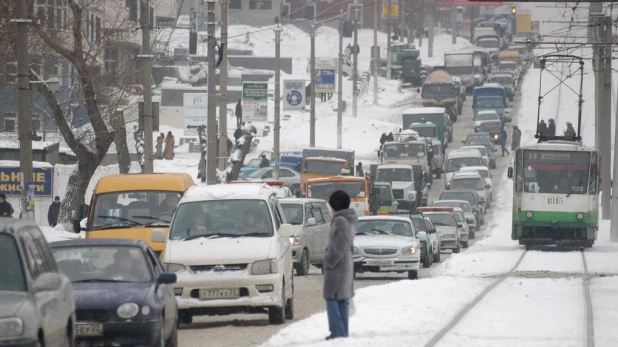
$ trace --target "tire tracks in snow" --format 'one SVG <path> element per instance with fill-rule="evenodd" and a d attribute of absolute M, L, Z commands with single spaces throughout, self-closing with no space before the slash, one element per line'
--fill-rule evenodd
<path fill-rule="evenodd" d="M 448 324 L 435 334 L 436 335 L 423 346 L 427 347 L 434 347 L 454 328 L 460 323 L 465 316 L 483 300 L 486 296 L 507 279 L 513 277 L 517 277 L 518 273 L 517 270 L 528 252 L 527 250 L 524 250 L 513 267 L 507 272 L 499 276 L 493 283 L 488 286 L 469 303 L 458 312 L 451 320 Z M 582 278 L 585 308 L 585 330 L 584 347 L 595 347 L 593 309 L 590 291 L 590 280 L 592 276 L 590 276 L 584 250 L 581 248 L 581 257 L 583 264 L 584 272 Z M 547 278 L 549 274 L 545 274 L 543 277 Z"/>

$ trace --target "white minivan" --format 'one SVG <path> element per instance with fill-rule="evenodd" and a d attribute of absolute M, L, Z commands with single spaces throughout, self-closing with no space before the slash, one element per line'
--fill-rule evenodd
<path fill-rule="evenodd" d="M 161 229 L 152 230 L 152 242 L 166 242 L 162 260 L 168 271 L 177 273 L 177 282 L 174 289 L 179 309 L 179 324 L 190 324 L 194 315 L 221 315 L 239 313 L 268 313 L 270 324 L 281 324 L 294 317 L 294 307 L 292 247 L 289 240 L 294 234 L 293 227 L 286 222 L 285 216 L 272 188 L 265 183 L 250 183 L 235 185 L 200 185 L 191 187 L 181 199 L 172 219 L 168 237 Z"/>
<path fill-rule="evenodd" d="M 482 155 L 479 151 L 465 150 L 456 150 L 448 153 L 447 158 L 444 165 L 445 181 L 445 189 L 451 189 L 451 180 L 454 174 L 459 171 L 462 167 L 473 166 L 482 166 Z"/>

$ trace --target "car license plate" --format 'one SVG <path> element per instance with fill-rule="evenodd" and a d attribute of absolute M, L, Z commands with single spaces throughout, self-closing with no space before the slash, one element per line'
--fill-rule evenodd
<path fill-rule="evenodd" d="M 76 324 L 74 328 L 75 337 L 76 336 L 102 336 L 103 334 L 103 325 L 101 324 Z"/>
<path fill-rule="evenodd" d="M 239 289 L 200 289 L 199 293 L 199 297 L 201 300 L 224 299 L 231 299 L 239 297 Z"/>
<path fill-rule="evenodd" d="M 367 265 L 372 266 L 393 267 L 393 261 L 391 260 L 369 260 L 368 262 L 367 260 Z"/>

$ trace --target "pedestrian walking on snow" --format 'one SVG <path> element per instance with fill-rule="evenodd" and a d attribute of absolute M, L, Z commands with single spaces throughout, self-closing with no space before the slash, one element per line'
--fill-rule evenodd
<path fill-rule="evenodd" d="M 48 223 L 51 227 L 55 227 L 57 224 L 59 214 L 60 210 L 61 201 L 59 196 L 55 196 L 54 200 L 50 206 L 49 205 L 48 214 Z"/>
<path fill-rule="evenodd" d="M 175 141 L 174 137 L 171 132 L 172 131 L 169 131 L 165 140 L 165 146 L 164 155 L 165 159 L 170 160 L 172 160 L 174 156 L 174 149 Z"/>
<path fill-rule="evenodd" d="M 165 135 L 162 133 L 160 133 L 156 140 L 156 146 L 155 159 L 163 159 L 163 144 L 165 140 Z"/>
<path fill-rule="evenodd" d="M 520 146 L 521 136 L 521 130 L 517 127 L 519 126 L 514 125 L 513 127 L 512 142 L 511 146 L 511 150 L 515 150 Z"/>
<path fill-rule="evenodd" d="M 242 123 L 242 116 L 243 118 L 242 111 L 243 113 L 242 108 L 241 99 L 239 99 L 236 105 L 235 111 L 235 115 L 237 120 L 237 127 L 240 127 Z"/>
<path fill-rule="evenodd" d="M 354 210 L 350 208 L 350 196 L 345 192 L 340 190 L 333 192 L 329 199 L 329 204 L 334 211 L 329 234 L 329 240 L 323 262 L 324 278 L 323 296 L 326 301 L 326 305 L 330 334 L 325 340 L 348 337 L 349 333 L 349 326 L 348 322 L 350 301 L 354 296 L 354 280 L 353 243 L 356 230 L 355 225 L 359 220 Z"/>
<path fill-rule="evenodd" d="M 502 152 L 502 156 L 508 155 L 511 153 L 507 150 L 506 146 L 507 142 L 507 134 L 505 128 L 502 128 L 499 135 L 499 142 L 501 146 Z"/>
<path fill-rule="evenodd" d="M 0 217 L 13 217 L 14 210 L 11 204 L 6 200 L 6 196 L 4 193 L 0 193 Z"/>

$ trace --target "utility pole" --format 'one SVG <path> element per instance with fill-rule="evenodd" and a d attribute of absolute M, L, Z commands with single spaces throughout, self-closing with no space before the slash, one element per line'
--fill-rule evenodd
<path fill-rule="evenodd" d="M 197 13 L 196 4 L 197 0 L 190 0 L 190 15 L 189 50 L 189 55 L 197 55 L 197 40 L 198 36 L 197 31 Z"/>
<path fill-rule="evenodd" d="M 280 44 L 281 40 L 280 36 L 282 29 L 278 22 L 276 28 L 274 29 L 275 33 L 275 81 L 274 124 L 274 152 L 272 156 L 273 161 L 277 160 L 276 164 L 273 170 L 273 177 L 275 180 L 279 179 L 280 155 L 280 109 L 281 105 L 280 96 L 281 93 L 280 88 Z"/>
<path fill-rule="evenodd" d="M 429 0 L 428 19 L 428 57 L 431 58 L 433 57 L 434 31 L 434 25 L 435 27 L 434 21 L 435 9 L 433 0 Z"/>
<path fill-rule="evenodd" d="M 354 12 L 354 32 L 353 57 L 354 61 L 353 64 L 353 117 L 355 118 L 357 117 L 358 91 L 358 55 L 359 51 L 358 42 L 358 31 L 359 13 L 358 4 L 355 5 Z"/>
<path fill-rule="evenodd" d="M 386 17 L 387 25 L 387 67 L 386 76 L 387 80 L 391 80 L 391 0 L 388 0 L 387 6 L 388 10 Z"/>
<path fill-rule="evenodd" d="M 404 22 L 405 14 L 405 4 L 406 0 L 398 0 L 399 5 L 398 7 L 399 27 L 400 33 L 399 38 L 399 40 L 402 44 L 404 42 L 405 30 L 405 20 Z"/>
<path fill-rule="evenodd" d="M 316 122 L 315 113 L 315 89 L 315 66 L 315 37 L 316 33 L 315 24 L 315 19 L 311 26 L 311 52 L 310 63 L 311 67 L 310 69 L 311 73 L 310 80 L 310 94 L 311 99 L 310 103 L 310 147 L 315 147 L 315 120 Z"/>
<path fill-rule="evenodd" d="M 612 202 L 611 207 L 612 215 L 610 225 L 610 242 L 618 242 L 618 189 L 612 189 Z M 615 121 L 614 140 L 613 182 L 618 182 L 618 121 Z M 616 100 L 616 106 L 615 113 L 618 120 L 618 94 Z"/>
<path fill-rule="evenodd" d="M 220 95 L 219 110 L 219 154 L 219 169 L 224 171 L 226 164 L 228 155 L 227 146 L 228 137 L 227 126 L 227 67 L 228 69 L 227 61 L 228 9 L 229 0 L 222 0 L 221 5 L 221 47 L 222 51 L 221 58 L 222 59 L 219 70 Z"/>
<path fill-rule="evenodd" d="M 16 11 L 16 19 L 12 21 L 16 24 L 16 49 L 18 92 L 18 126 L 20 150 L 20 170 L 22 177 L 20 204 L 22 215 L 24 219 L 34 220 L 34 215 L 27 212 L 27 186 L 32 183 L 33 175 L 33 162 L 31 124 L 31 98 L 28 41 L 28 26 L 31 21 L 28 9 L 28 1 L 16 1 L 17 6 Z"/>
<path fill-rule="evenodd" d="M 151 26 L 150 19 L 150 0 L 141 0 L 140 13 L 140 18 L 142 30 L 142 54 L 141 59 L 143 63 L 142 70 L 143 97 L 144 101 L 143 113 L 144 135 L 144 152 L 145 162 L 144 169 L 145 173 L 154 173 L 153 160 L 153 125 L 152 102 L 152 86 L 151 63 L 153 56 L 151 53 L 151 47 L 150 30 Z"/>
<path fill-rule="evenodd" d="M 374 7 L 375 5 L 374 21 L 373 42 L 372 56 L 373 78 L 373 101 L 374 105 L 378 106 L 378 69 L 379 67 L 378 62 L 379 52 L 377 35 L 378 31 L 379 2 L 376 1 Z"/>
<path fill-rule="evenodd" d="M 600 95 L 602 87 L 601 84 L 602 79 L 601 72 L 603 63 L 600 58 L 599 51 L 599 45 L 592 45 L 593 55 L 593 68 L 595 80 L 595 100 L 594 98 L 595 106 L 595 148 L 601 150 L 601 142 L 600 130 L 602 122 L 601 117 L 601 108 L 600 103 L 602 99 L 598 97 Z M 600 42 L 601 20 L 601 15 L 597 12 L 592 12 L 597 3 L 591 3 L 590 6 L 589 27 L 588 27 L 591 32 L 592 37 L 590 38 L 591 42 Z M 604 163 L 600 164 L 604 166 Z"/>
<path fill-rule="evenodd" d="M 208 185 L 216 184 L 217 180 L 216 176 L 217 172 L 217 156 L 216 109 L 217 103 L 215 72 L 216 74 L 215 61 L 215 0 L 206 0 L 207 4 L 207 11 L 208 55 L 208 68 L 207 91 L 208 95 L 207 116 L 207 168 L 206 172 Z"/>
<path fill-rule="evenodd" d="M 601 94 L 596 97 L 602 97 L 602 112 L 600 116 L 602 121 L 600 129 L 602 164 L 601 168 L 602 186 L 602 218 L 609 221 L 611 217 L 612 184 L 611 179 L 611 95 L 612 83 L 611 79 L 612 73 L 612 48 L 611 44 L 612 38 L 612 21 L 611 17 L 607 16 L 602 18 L 602 25 L 600 32 L 602 36 L 602 42 L 606 43 L 602 47 L 603 51 L 600 58 L 603 62 L 602 81 L 602 85 Z"/>
<path fill-rule="evenodd" d="M 470 22 L 470 42 L 474 43 L 474 30 L 475 12 L 477 7 L 475 6 L 471 7 L 470 8 L 471 17 Z"/>
<path fill-rule="evenodd" d="M 451 29 L 452 33 L 452 44 L 454 45 L 456 44 L 457 36 L 457 32 L 456 34 L 457 28 L 457 7 L 453 5 L 451 13 L 452 27 Z"/>
<path fill-rule="evenodd" d="M 343 10 L 340 11 L 339 36 L 338 62 L 337 85 L 337 94 L 338 99 L 337 106 L 337 148 L 340 149 L 342 148 L 342 117 L 343 109 L 342 111 L 343 99 L 343 79 L 342 72 L 344 55 L 343 54 Z"/>

